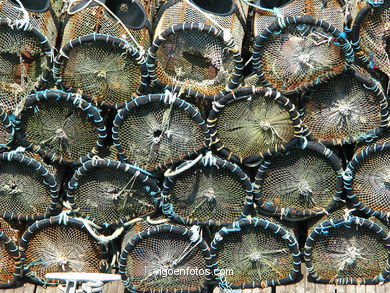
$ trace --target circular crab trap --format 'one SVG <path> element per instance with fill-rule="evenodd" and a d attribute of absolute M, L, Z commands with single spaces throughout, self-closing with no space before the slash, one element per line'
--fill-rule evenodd
<path fill-rule="evenodd" d="M 309 15 L 280 18 L 267 28 L 260 34 L 256 36 L 253 54 L 253 66 L 256 72 L 265 86 L 269 86 L 283 93 L 288 94 L 297 93 L 324 82 L 337 75 L 345 71 L 354 59 L 354 53 L 352 48 L 344 33 L 340 32 L 332 25 L 322 20 L 316 19 Z"/>
<path fill-rule="evenodd" d="M 23 97 L 42 85 L 45 81 L 46 74 L 51 68 L 53 53 L 47 38 L 29 23 L 22 27 L 17 22 L 14 22 L 9 19 L 0 19 L 0 107 L 9 112 L 15 112 L 23 106 Z"/>
<path fill-rule="evenodd" d="M 103 145 L 107 135 L 105 126 L 98 110 L 89 103 L 84 100 L 77 94 L 65 93 L 61 91 L 50 90 L 39 92 L 29 96 L 26 100 L 25 107 L 17 121 L 17 126 L 16 137 L 21 142 L 22 146 L 40 154 L 41 156 L 54 162 L 75 165 L 82 163 L 90 159 L 99 152 Z"/>
<path fill-rule="evenodd" d="M 149 5 L 143 6 L 141 1 L 123 0 L 78 0 L 68 7 L 66 16 L 64 20 L 64 27 L 61 47 L 65 46 L 68 42 L 81 36 L 93 33 L 99 33 L 126 40 L 135 45 L 142 51 L 150 46 L 151 32 L 151 26 L 145 8 L 149 9 Z"/>
<path fill-rule="evenodd" d="M 0 225 L 0 287 L 1 289 L 13 287 L 20 281 L 22 274 L 22 264 L 21 259 L 20 252 L 17 246 L 3 231 Z"/>
<path fill-rule="evenodd" d="M 301 147 L 290 151 L 267 158 L 262 162 L 258 170 L 255 180 L 254 190 L 255 201 L 260 210 L 266 214 L 279 216 L 291 220 L 299 220 L 326 214 L 340 199 L 340 197 L 343 192 L 343 169 L 339 158 L 333 153 L 322 145 L 315 143 L 306 141 Z"/>
<path fill-rule="evenodd" d="M 155 35 L 155 39 L 150 48 L 147 63 L 149 73 L 152 83 L 176 92 L 184 92 L 188 95 L 194 97 L 201 97 L 209 99 L 213 98 L 237 87 L 244 67 L 240 51 L 230 33 L 221 30 L 215 27 L 201 23 L 185 22 L 185 23 L 173 25 L 160 33 Z"/>
<path fill-rule="evenodd" d="M 199 110 L 190 104 L 168 93 L 164 94 L 156 94 L 135 98 L 126 103 L 125 108 L 118 112 L 115 118 L 112 131 L 114 145 L 117 147 L 119 156 L 124 162 L 136 165 L 145 170 L 156 170 L 163 169 L 186 158 L 199 153 L 205 149 L 205 145 L 209 138 L 209 132 Z"/>
<path fill-rule="evenodd" d="M 294 236 L 278 225 L 267 220 L 256 218 L 250 219 L 243 219 L 226 228 L 226 226 L 217 232 L 211 244 L 211 249 L 212 261 L 216 262 L 220 271 L 217 277 L 221 289 L 229 288 L 234 289 L 263 288 L 271 286 L 283 285 L 291 283 L 295 281 L 300 273 L 300 268 L 301 262 L 298 244 Z"/>
<path fill-rule="evenodd" d="M 121 225 L 133 219 L 155 212 L 157 197 L 160 191 L 154 179 L 150 178 L 147 172 L 129 165 L 116 161 L 96 159 L 85 163 L 75 173 L 68 184 L 67 193 L 67 199 L 72 209 L 77 214 L 94 222 L 105 226 L 114 225 Z"/>
<path fill-rule="evenodd" d="M 345 17 L 343 8 L 346 3 L 342 0 L 327 0 L 326 2 L 321 0 L 294 0 L 292 1 L 284 1 L 284 4 L 272 8 L 268 7 L 261 7 L 261 5 L 251 4 L 250 5 L 255 7 L 253 26 L 253 35 L 257 36 L 281 17 L 288 17 L 301 16 L 307 14 L 313 16 L 314 18 L 321 19 L 331 24 L 340 31 L 344 31 L 344 23 Z"/>
<path fill-rule="evenodd" d="M 390 240 L 386 231 L 381 227 L 375 223 L 366 219 L 355 217 L 349 217 L 345 219 L 333 219 L 325 221 L 316 226 L 307 239 L 304 250 L 305 264 L 310 275 L 316 282 L 323 283 L 331 283 L 343 285 L 350 284 L 377 284 L 385 281 L 389 273 L 389 254 Z"/>
<path fill-rule="evenodd" d="M 0 151 L 8 150 L 13 140 L 14 134 L 14 127 L 12 123 L 9 118 L 8 114 L 0 107 Z"/>
<path fill-rule="evenodd" d="M 126 100 L 133 95 L 138 95 L 145 91 L 148 77 L 145 59 L 137 49 L 124 40 L 106 35 L 95 33 L 79 37 L 65 44 L 60 53 L 55 59 L 53 71 L 58 84 L 66 90 L 81 92 L 92 99 L 96 103 L 118 108 L 123 106 Z"/>
<path fill-rule="evenodd" d="M 389 198 L 390 194 L 389 180 L 390 170 L 390 144 L 384 143 L 383 145 L 375 144 L 363 150 L 359 153 L 355 155 L 348 165 L 344 175 L 345 188 L 348 198 L 352 203 L 354 207 L 370 215 L 380 218 L 388 218 L 390 211 L 390 202 Z"/>
<path fill-rule="evenodd" d="M 367 1 L 367 3 L 364 7 L 360 4 L 360 10 L 354 20 L 351 35 L 352 44 L 357 52 L 356 53 L 357 57 L 372 69 L 378 69 L 389 76 L 390 76 L 389 46 L 390 42 L 390 26 L 389 22 L 390 16 L 390 4 L 388 1 L 384 1 L 380 4 L 375 4 L 375 1 Z"/>
<path fill-rule="evenodd" d="M 58 216 L 36 222 L 30 226 L 21 238 L 20 249 L 25 266 L 25 275 L 31 282 L 41 285 L 55 285 L 58 281 L 45 279 L 46 273 L 59 272 L 74 272 L 93 273 L 104 272 L 106 269 L 107 252 L 105 247 L 99 244 L 88 231 L 84 224 L 76 219 Z"/>
<path fill-rule="evenodd" d="M 47 38 L 51 48 L 55 48 L 57 36 L 59 31 L 59 21 L 54 11 L 50 0 L 0 0 L 0 18 L 7 18 L 18 22 L 18 26 L 23 27 L 25 24 L 26 28 L 29 24 L 40 32 Z M 55 2 L 61 2 L 60 0 Z"/>
<path fill-rule="evenodd" d="M 238 0 L 185 0 L 183 1 L 175 0 L 173 1 L 166 1 L 159 10 L 156 18 L 156 22 L 155 36 L 160 34 L 165 30 L 175 25 L 181 24 L 185 20 L 186 22 L 201 23 L 208 25 L 217 26 L 224 30 L 229 30 L 235 42 L 240 50 L 241 50 L 246 28 L 248 13 L 248 5 L 244 1 Z"/>
<path fill-rule="evenodd" d="M 13 152 L 5 152 L 0 154 L 0 180 L 1 184 L 0 189 L 0 216 L 5 219 L 23 221 L 29 221 L 37 219 L 41 219 L 49 216 L 56 212 L 56 208 L 58 201 L 58 185 L 53 175 L 49 173 L 47 169 L 33 159 L 23 156 Z"/>
<path fill-rule="evenodd" d="M 386 96 L 377 83 L 368 77 L 354 70 L 349 70 L 347 74 L 339 76 L 324 84 L 318 86 L 312 91 L 305 93 L 303 104 L 304 112 L 302 118 L 303 122 L 308 129 L 310 138 L 317 140 L 326 145 L 340 145 L 349 143 L 353 143 L 379 136 L 388 128 L 389 118 L 389 108 Z"/>
<path fill-rule="evenodd" d="M 190 229 L 183 228 L 178 226 L 168 225 L 160 225 L 154 228 L 150 228 L 139 233 L 132 237 L 122 251 L 119 261 L 119 272 L 126 288 L 134 292 L 202 292 L 206 289 L 213 272 L 212 270 L 215 266 L 211 263 L 210 258 L 211 258 L 209 248 L 203 239 L 198 226 L 194 226 Z M 182 273 L 178 275 L 173 273 L 176 270 Z"/>
<path fill-rule="evenodd" d="M 207 122 L 210 130 L 211 144 L 221 156 L 235 163 L 239 163 L 251 166 L 257 166 L 262 158 L 290 148 L 297 144 L 302 134 L 300 115 L 296 110 L 294 105 L 285 97 L 278 92 L 269 89 L 257 88 L 253 87 L 251 88 L 242 88 L 223 97 L 213 104 L 213 108 L 209 115 Z"/>
<path fill-rule="evenodd" d="M 253 204 L 253 187 L 247 175 L 236 165 L 212 156 L 210 152 L 206 155 L 202 159 L 200 155 L 195 161 L 188 161 L 177 167 L 174 171 L 168 170 L 165 174 L 165 180 L 163 185 L 162 202 L 163 212 L 179 223 L 185 224 L 206 225 L 226 225 L 242 217 L 246 217 L 249 213 L 249 209 Z"/>

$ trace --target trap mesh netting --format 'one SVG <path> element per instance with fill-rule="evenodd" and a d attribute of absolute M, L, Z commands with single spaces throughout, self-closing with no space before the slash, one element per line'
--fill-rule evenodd
<path fill-rule="evenodd" d="M 173 218 L 176 222 L 184 224 L 209 225 L 225 225 L 247 215 L 253 203 L 253 188 L 248 177 L 238 166 L 221 159 L 208 155 L 199 160 L 185 162 L 172 171 L 165 172 L 165 178 L 162 196 L 162 206 L 164 213 Z M 191 168 L 187 169 L 189 165 L 193 165 Z"/>
<path fill-rule="evenodd" d="M 104 143 L 106 136 L 106 129 L 99 111 L 89 103 L 82 99 L 80 95 L 62 92 L 62 91 L 51 90 L 49 91 L 43 91 L 29 96 L 26 100 L 25 107 L 17 121 L 17 128 L 16 137 L 21 141 L 23 146 L 36 152 L 48 159 L 56 162 L 75 165 L 92 158 L 94 154 L 98 154 Z"/>
<path fill-rule="evenodd" d="M 142 51 L 147 49 L 150 45 L 151 26 L 145 8 L 149 11 L 150 7 L 148 4 L 144 5 L 145 1 L 117 0 L 103 0 L 99 1 L 77 0 L 68 8 L 64 23 L 64 27 L 61 45 L 62 48 L 68 42 L 81 36 L 93 33 L 98 33 L 108 35 L 126 40 L 135 45 Z"/>
<path fill-rule="evenodd" d="M 309 15 L 304 16 L 280 18 L 268 27 L 263 32 L 256 36 L 253 52 L 253 66 L 264 86 L 269 86 L 283 93 L 291 93 L 303 91 L 313 86 L 328 80 L 344 71 L 354 59 L 353 49 L 346 37 L 345 33 L 341 33 L 332 25 L 320 19 L 316 19 Z"/>
<path fill-rule="evenodd" d="M 3 151 L 8 149 L 10 145 L 13 140 L 14 132 L 14 127 L 12 123 L 9 118 L 8 114 L 0 107 L 0 151 Z"/>
<path fill-rule="evenodd" d="M 23 28 L 19 27 L 17 23 L 7 19 L 0 19 L 0 107 L 9 112 L 18 112 L 23 106 L 23 97 L 27 95 L 36 88 L 42 85 L 44 81 L 43 71 L 51 69 L 51 60 L 53 53 L 47 38 L 30 24 Z"/>
<path fill-rule="evenodd" d="M 382 3 L 375 6 L 373 2 L 361 8 L 361 9 L 354 20 L 354 22 L 351 34 L 352 43 L 357 51 L 358 58 L 368 65 L 372 69 L 378 69 L 390 76 L 389 46 L 390 40 L 390 2 L 384 0 Z"/>
<path fill-rule="evenodd" d="M 81 221 L 71 218 L 66 219 L 58 216 L 36 222 L 30 226 L 21 238 L 20 249 L 26 269 L 25 275 L 32 282 L 41 285 L 54 285 L 57 281 L 45 279 L 45 274 L 55 272 L 76 272 L 93 273 L 104 272 L 106 268 L 106 261 L 107 257 L 106 248 L 100 245 L 89 233 Z"/>
<path fill-rule="evenodd" d="M 49 0 L 20 0 L 21 4 L 22 4 L 25 11 L 23 10 L 16 0 L 2 0 L 0 3 L 0 18 L 8 18 L 14 21 L 19 21 L 21 26 L 25 23 L 23 23 L 27 13 L 30 25 L 42 33 L 47 38 L 51 48 L 55 48 L 57 36 L 59 29 L 59 23 L 58 19 L 56 15 L 52 9 L 52 5 L 58 5 L 60 2 L 62 6 L 62 1 L 53 1 L 53 3 Z"/>
<path fill-rule="evenodd" d="M 88 35 L 82 36 L 67 43 L 62 48 L 54 63 L 54 77 L 61 86 L 67 89 L 77 90 L 92 99 L 95 103 L 118 107 L 122 106 L 131 96 L 144 92 L 147 84 L 147 72 L 145 59 L 137 49 L 124 40 L 105 35 L 93 33 Z"/>
<path fill-rule="evenodd" d="M 256 7 L 254 16 L 253 29 L 253 35 L 257 36 L 275 21 L 279 18 L 284 17 L 288 17 L 301 16 L 307 14 L 319 19 L 321 19 L 331 24 L 340 31 L 344 31 L 344 5 L 343 1 L 335 0 L 292 0 L 294 1 L 289 1 L 285 4 L 274 8 L 272 10 L 268 8 L 264 9 L 260 7 Z"/>
<path fill-rule="evenodd" d="M 382 218 L 388 218 L 390 209 L 390 188 L 389 184 L 390 168 L 390 145 L 386 142 L 383 144 L 374 144 L 358 153 L 354 157 L 349 163 L 345 172 L 344 180 L 345 182 L 345 188 L 349 200 L 353 203 L 354 207 L 368 214 Z"/>
<path fill-rule="evenodd" d="M 300 117 L 293 104 L 285 97 L 270 89 L 256 88 L 241 88 L 234 92 L 226 95 L 213 104 L 213 108 L 209 115 L 207 122 L 210 130 L 211 140 L 211 144 L 218 152 L 223 157 L 236 163 L 243 163 L 247 165 L 257 164 L 264 156 L 290 148 L 297 143 L 302 134 L 301 123 Z"/>
<path fill-rule="evenodd" d="M 243 62 L 240 51 L 232 37 L 225 32 L 215 27 L 201 23 L 186 22 L 181 24 L 177 24 L 156 35 L 149 52 L 147 63 L 149 74 L 152 82 L 174 91 L 184 91 L 191 96 L 197 96 L 211 98 L 224 91 L 233 89 L 237 87 L 242 74 Z"/>
<path fill-rule="evenodd" d="M 175 0 L 171 1 L 167 1 L 160 9 L 158 13 L 156 23 L 155 36 L 160 34 L 165 30 L 175 25 L 185 22 L 201 23 L 214 26 L 218 24 L 222 30 L 229 30 L 237 46 L 241 49 L 245 32 L 248 13 L 248 5 L 244 1 L 238 0 Z"/>
<path fill-rule="evenodd" d="M 327 220 L 316 226 L 309 236 L 305 245 L 304 254 L 307 270 L 316 282 L 324 283 L 345 284 L 376 284 L 384 281 L 388 276 L 390 267 L 388 263 L 390 242 L 387 232 L 381 227 L 375 223 L 366 219 L 355 217 L 344 218 Z"/>
<path fill-rule="evenodd" d="M 340 198 L 343 191 L 343 169 L 339 158 L 328 149 L 321 145 L 311 142 L 306 142 L 301 147 L 286 153 L 275 155 L 262 161 L 257 173 L 255 180 L 255 200 L 261 211 L 267 214 L 277 215 L 284 218 L 295 219 L 297 220 L 327 213 Z"/>
<path fill-rule="evenodd" d="M 145 291 L 150 292 L 203 292 L 207 287 L 207 283 L 211 278 L 211 274 L 214 267 L 210 260 L 211 256 L 208 246 L 202 238 L 202 235 L 198 226 L 194 226 L 190 229 L 183 228 L 178 226 L 168 225 L 159 225 L 159 226 L 145 230 L 133 236 L 122 250 L 119 260 L 119 271 L 126 288 L 132 291 L 141 292 Z M 179 275 L 175 275 L 169 272 L 176 269 L 184 272 Z"/>
<path fill-rule="evenodd" d="M 166 94 L 158 94 L 139 97 L 133 99 L 126 103 L 125 107 L 115 117 L 113 129 L 112 128 L 114 145 L 118 148 L 118 152 L 121 159 L 128 163 L 136 165 L 146 170 L 155 170 L 164 168 L 192 155 L 197 154 L 203 150 L 209 138 L 209 133 L 204 120 L 201 115 L 198 109 L 183 100 L 176 98 L 167 92 Z"/>
<path fill-rule="evenodd" d="M 78 214 L 99 224 L 122 224 L 132 219 L 152 213 L 156 207 L 156 202 L 160 191 L 154 179 L 150 178 L 146 173 L 129 165 L 116 161 L 96 159 L 85 163 L 73 176 L 68 184 L 67 193 L 67 198 L 72 209 Z"/>
<path fill-rule="evenodd" d="M 331 80 L 327 83 L 317 86 L 313 91 L 306 93 L 303 104 L 304 112 L 302 118 L 303 122 L 311 133 L 311 137 L 323 143 L 336 145 L 357 142 L 381 135 L 388 126 L 389 113 L 388 102 L 384 93 L 380 88 L 377 83 L 368 77 L 354 70 L 350 70 L 348 74 L 339 76 Z"/>
<path fill-rule="evenodd" d="M 261 288 L 286 284 L 294 282 L 300 272 L 300 266 L 301 262 L 298 244 L 294 236 L 278 225 L 267 220 L 257 218 L 243 219 L 217 232 L 211 244 L 211 252 L 213 259 L 218 265 L 218 269 L 225 272 L 217 275 L 220 288 L 224 289 L 228 288 L 232 289 Z"/>
<path fill-rule="evenodd" d="M 5 288 L 15 286 L 17 281 L 21 278 L 22 274 L 22 263 L 20 259 L 20 252 L 18 248 L 12 240 L 5 234 L 1 224 L 3 223 L 0 221 L 0 288 Z"/>
<path fill-rule="evenodd" d="M 58 199 L 58 188 L 57 183 L 53 175 L 48 172 L 43 166 L 33 159 L 11 152 L 0 153 L 0 180 L 1 184 L 0 189 L 0 215 L 2 218 L 15 220 L 26 221 L 43 218 L 49 216 L 55 212 Z"/>

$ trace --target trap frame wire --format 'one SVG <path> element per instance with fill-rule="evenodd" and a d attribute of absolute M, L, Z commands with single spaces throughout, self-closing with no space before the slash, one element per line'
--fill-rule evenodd
<path fill-rule="evenodd" d="M 331 151 L 324 146 L 314 142 L 303 139 L 303 143 L 295 149 L 281 154 L 276 154 L 271 157 L 267 157 L 261 164 L 257 172 L 254 183 L 254 190 L 255 202 L 258 208 L 267 215 L 272 215 L 279 216 L 284 219 L 291 220 L 300 220 L 327 214 L 340 200 L 344 191 L 343 170 L 340 159 Z M 279 157 L 282 158 L 294 157 L 294 152 L 301 151 L 307 151 L 307 156 L 309 156 L 311 151 L 325 159 L 334 172 L 334 186 L 335 194 L 328 194 L 329 198 L 328 205 L 320 208 L 313 207 L 312 209 L 301 207 L 303 208 L 292 207 L 265 201 L 262 197 L 264 183 L 267 179 L 267 172 L 272 169 L 274 160 Z M 319 190 L 313 191 L 312 186 L 308 185 L 297 189 L 301 195 L 308 195 L 309 197 L 308 201 L 312 200 L 313 192 L 322 192 L 322 188 L 318 186 Z M 295 174 L 299 173 L 299 170 L 290 170 Z M 324 178 L 318 177 L 319 182 L 325 181 Z M 308 162 L 307 168 L 310 167 Z M 286 165 L 286 173 L 288 170 Z"/>
<path fill-rule="evenodd" d="M 122 163 L 118 161 L 109 160 L 94 159 L 83 164 L 74 174 L 67 185 L 66 193 L 66 197 L 69 203 L 73 213 L 91 221 L 96 224 L 104 226 L 105 228 L 123 226 L 129 221 L 135 218 L 144 217 L 153 213 L 157 207 L 157 203 L 160 193 L 160 189 L 154 178 L 150 177 L 150 173 L 131 165 Z M 85 185 L 89 183 L 84 181 L 86 177 L 93 180 L 94 172 L 99 170 L 108 176 L 108 172 L 118 172 L 129 177 L 124 186 L 117 187 L 121 190 L 114 195 L 120 196 L 119 194 L 128 188 L 133 189 L 135 184 L 143 186 L 144 191 L 137 190 L 139 193 L 149 197 L 143 199 L 155 206 L 139 208 L 133 211 L 126 209 L 126 204 L 129 200 L 129 195 L 125 194 L 125 197 L 115 205 L 111 207 L 108 203 L 104 203 L 102 208 L 107 209 L 112 211 L 112 217 L 106 218 L 103 223 L 101 219 L 105 216 L 100 215 L 99 210 L 94 211 L 93 209 L 88 211 L 88 206 L 86 201 L 88 201 L 88 194 L 77 193 Z M 100 190 L 98 196 L 105 194 Z M 104 182 L 98 182 L 97 184 L 104 184 Z M 123 204 L 121 209 L 119 203 Z M 79 199 L 76 197 L 82 197 Z M 78 206 L 82 204 L 84 206 Z"/>
<path fill-rule="evenodd" d="M 104 145 L 107 136 L 106 127 L 98 109 L 88 102 L 83 99 L 81 95 L 77 94 L 69 93 L 57 90 L 46 90 L 38 92 L 27 97 L 24 109 L 19 117 L 15 121 L 16 139 L 20 141 L 22 146 L 30 150 L 55 163 L 77 166 L 91 159 L 100 152 Z M 25 134 L 24 113 L 33 109 L 35 113 L 29 114 L 30 118 L 39 113 L 39 107 L 40 103 L 49 102 L 51 101 L 64 103 L 64 105 L 68 105 L 78 111 L 82 112 L 84 119 L 88 119 L 90 124 L 96 129 L 96 143 L 91 149 L 89 153 L 82 154 L 78 157 L 70 158 L 66 158 L 61 154 L 52 149 L 48 148 L 45 144 L 45 141 L 42 143 L 38 141 L 30 141 L 30 137 Z M 58 139 L 60 142 L 64 134 L 55 132 L 54 137 L 47 140 Z M 67 113 L 61 113 L 64 115 Z"/>

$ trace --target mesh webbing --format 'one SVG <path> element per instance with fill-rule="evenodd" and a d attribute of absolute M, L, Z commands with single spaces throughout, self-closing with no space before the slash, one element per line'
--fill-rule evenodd
<path fill-rule="evenodd" d="M 168 215 L 173 216 L 178 223 L 188 222 L 186 223 L 197 224 L 219 225 L 233 222 L 244 215 L 248 215 L 248 208 L 252 203 L 252 187 L 247 176 L 236 166 L 222 160 L 217 159 L 216 163 L 210 166 L 202 163 L 198 164 L 174 177 L 166 177 L 164 185 L 164 190 L 163 194 L 166 199 L 168 204 L 172 204 L 172 212 L 168 210 Z M 182 168 L 179 165 L 178 169 Z"/>
<path fill-rule="evenodd" d="M 58 225 L 52 224 L 46 225 L 37 229 L 37 222 L 33 226 L 29 226 L 32 232 L 28 231 L 24 234 L 25 241 L 22 244 L 24 253 L 25 261 L 29 268 L 27 275 L 35 282 L 44 282 L 46 273 L 55 272 L 75 272 L 96 273 L 100 272 L 102 252 L 102 248 L 97 243 L 95 239 L 84 230 L 79 227 L 71 225 Z M 52 280 L 46 280 L 49 284 L 55 282 Z"/>
<path fill-rule="evenodd" d="M 124 164 L 118 162 L 99 160 L 85 163 L 75 174 L 68 184 L 67 197 L 71 204 L 73 209 L 78 211 L 83 217 L 86 217 L 98 223 L 110 223 L 121 222 L 153 212 L 155 208 L 154 197 L 159 190 L 154 180 L 134 169 Z"/>
<path fill-rule="evenodd" d="M 386 238 L 386 233 L 372 221 L 354 217 L 346 219 L 339 219 L 331 221 L 324 221 L 314 229 L 307 241 L 305 247 L 305 254 L 306 264 L 310 273 L 317 281 L 325 283 L 351 284 L 370 283 L 377 283 L 384 280 L 386 276 L 381 274 L 387 268 L 388 250 L 387 246 L 389 242 Z"/>
<path fill-rule="evenodd" d="M 253 63 L 255 70 L 266 86 L 270 86 L 282 92 L 289 93 L 301 91 L 326 80 L 344 71 L 349 63 L 353 61 L 353 50 L 345 35 L 329 24 L 324 21 L 306 15 L 302 17 L 292 17 L 282 18 L 270 25 L 266 30 L 256 37 L 256 43 L 253 52 Z"/>
<path fill-rule="evenodd" d="M 145 60 L 136 49 L 123 40 L 99 34 L 91 34 L 72 40 L 63 47 L 60 55 L 57 58 L 55 64 L 55 76 L 63 87 L 77 90 L 92 99 L 97 103 L 104 104 L 111 106 L 120 106 L 131 97 L 145 90 L 147 71 L 145 65 Z"/>
<path fill-rule="evenodd" d="M 283 149 L 292 143 L 294 138 L 301 135 L 300 122 L 299 115 L 290 101 L 278 93 L 261 89 L 245 88 L 237 91 L 235 94 L 229 94 L 214 104 L 213 110 L 209 116 L 208 121 L 215 147 L 224 157 L 233 158 L 234 161 L 251 160 L 256 157 L 258 159 L 266 153 L 273 152 L 277 150 Z M 213 135 L 214 129 L 217 134 Z"/>
<path fill-rule="evenodd" d="M 125 109 L 119 112 L 114 122 L 113 134 L 114 144 L 118 147 L 119 153 L 125 160 L 142 168 L 147 170 L 163 168 L 167 165 L 171 165 L 189 155 L 196 153 L 202 149 L 208 134 L 204 121 L 196 108 L 180 99 L 177 99 L 172 103 L 167 100 L 167 96 L 161 95 L 150 95 L 137 98 L 127 103 Z"/>
<path fill-rule="evenodd" d="M 340 76 L 331 80 L 327 83 L 318 86 L 311 92 L 306 95 L 306 100 L 303 118 L 303 122 L 311 132 L 314 138 L 320 141 L 330 144 L 337 144 L 352 143 L 370 137 L 370 133 L 382 131 L 377 128 L 387 128 L 388 120 L 388 104 L 384 94 L 376 84 L 367 77 L 354 71 L 354 74 Z"/>
<path fill-rule="evenodd" d="M 342 171 L 342 167 L 339 159 L 333 153 L 319 145 L 310 143 L 309 149 L 296 150 L 267 159 L 263 161 L 256 176 L 255 187 L 256 200 L 261 200 L 259 204 L 265 212 L 279 215 L 287 218 L 316 216 L 318 214 L 324 213 L 331 208 L 341 195 L 343 188 L 343 183 L 341 175 Z"/>
<path fill-rule="evenodd" d="M 192 233 L 189 230 L 175 226 L 168 225 L 158 226 L 158 227 L 146 230 L 135 236 L 132 239 L 122 251 L 120 266 L 120 273 L 127 278 L 126 282 L 127 286 L 141 291 L 146 290 L 150 292 L 173 292 L 176 290 L 183 290 L 183 292 L 190 292 L 199 291 L 203 288 L 205 280 L 208 276 L 204 274 L 207 264 L 206 257 L 210 257 L 208 249 L 203 240 L 190 241 Z M 184 273 L 177 276 L 171 275 L 165 277 L 158 271 L 166 269 L 176 269 L 185 271 L 198 270 L 202 269 L 203 273 L 197 274 Z"/>
<path fill-rule="evenodd" d="M 7 218 L 23 220 L 29 220 L 46 216 L 54 210 L 58 200 L 57 195 L 57 185 L 54 178 L 44 167 L 34 160 L 17 154 L 9 153 L 2 153 L 0 157 L 0 180 L 1 184 L 0 189 L 0 209 L 2 217 Z"/>

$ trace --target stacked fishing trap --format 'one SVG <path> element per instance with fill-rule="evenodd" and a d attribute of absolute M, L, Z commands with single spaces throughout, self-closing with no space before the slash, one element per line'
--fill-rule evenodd
<path fill-rule="evenodd" d="M 388 99 L 390 68 L 390 3 L 378 0 L 100 0 L 0 0 L 0 288 L 16 287 L 28 282 L 43 286 L 62 286 L 67 283 L 54 278 L 52 274 L 68 273 L 119 274 L 128 292 L 209 292 L 218 286 L 224 293 L 236 289 L 264 288 L 291 284 L 300 280 L 305 266 L 310 282 L 329 284 L 381 284 L 389 280 L 390 154 L 389 106 Z M 86 282 L 80 288 L 86 292 L 98 292 L 103 283 Z"/>

